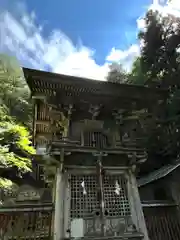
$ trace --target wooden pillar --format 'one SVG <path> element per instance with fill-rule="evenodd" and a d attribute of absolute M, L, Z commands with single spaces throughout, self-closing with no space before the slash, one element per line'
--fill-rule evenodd
<path fill-rule="evenodd" d="M 64 238 L 69 239 L 70 237 L 70 220 L 69 222 L 70 218 L 71 197 L 70 182 L 68 179 L 68 173 L 66 170 L 64 175 L 65 183 L 65 187 L 64 202 L 65 202 L 64 209 Z"/>
<path fill-rule="evenodd" d="M 103 184 L 103 180 L 102 163 L 102 154 L 100 153 L 97 157 L 97 167 L 96 165 L 97 171 L 98 186 L 97 188 L 99 197 L 100 207 L 100 211 L 101 227 L 101 232 L 104 237 L 105 235 L 105 230 L 104 213 L 104 199 Z"/>
<path fill-rule="evenodd" d="M 37 114 L 37 104 L 36 100 L 33 100 L 34 105 L 33 103 L 34 108 L 33 111 L 34 111 L 33 126 L 33 136 L 32 140 L 33 146 L 37 147 L 36 146 L 36 128 Z"/>
<path fill-rule="evenodd" d="M 64 155 L 62 151 L 61 153 L 61 160 L 60 165 L 57 169 L 56 178 L 55 197 L 55 205 L 54 224 L 54 236 L 53 240 L 59 240 L 64 238 L 64 200 L 64 180 L 63 167 L 63 163 Z"/>
<path fill-rule="evenodd" d="M 144 236 L 143 240 L 149 240 L 148 235 L 148 234 L 145 221 L 143 212 L 140 198 L 137 183 L 136 178 L 134 174 L 133 174 L 131 170 L 129 172 L 129 186 L 130 200 L 132 212 L 132 219 L 137 228 L 137 230 L 144 234 Z"/>

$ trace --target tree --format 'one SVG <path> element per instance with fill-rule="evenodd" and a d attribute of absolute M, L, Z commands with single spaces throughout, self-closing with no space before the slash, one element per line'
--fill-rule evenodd
<path fill-rule="evenodd" d="M 35 151 L 31 144 L 31 139 L 29 131 L 26 127 L 28 126 L 31 121 L 31 104 L 29 101 L 29 91 L 27 86 L 25 83 L 23 75 L 22 70 L 15 59 L 2 54 L 0 56 L 0 100 L 1 104 L 0 109 L 0 177 L 0 187 L 11 187 L 16 176 L 17 177 L 21 177 L 25 173 L 31 171 L 31 161 L 32 155 Z"/>
<path fill-rule="evenodd" d="M 148 82 L 156 81 L 161 87 L 169 87 L 174 88 L 177 83 L 178 83 L 180 66 L 179 64 L 180 56 L 179 50 L 180 44 L 180 19 L 171 15 L 166 16 L 162 16 L 158 11 L 153 11 L 151 10 L 147 12 L 145 19 L 146 26 L 145 26 L 144 30 L 139 33 L 139 38 L 143 43 L 141 50 L 141 55 L 140 59 L 141 63 L 141 68 L 144 75 L 145 73 Z"/>
<path fill-rule="evenodd" d="M 126 83 L 128 80 L 128 75 L 123 68 L 121 64 L 115 63 L 114 63 L 109 66 L 109 70 L 108 74 L 107 79 L 108 82 L 117 83 Z"/>
<path fill-rule="evenodd" d="M 3 54 L 0 54 L 0 97 L 1 103 L 5 105 L 8 109 L 10 115 L 16 118 L 16 122 L 18 122 L 22 123 L 26 126 L 30 127 L 32 120 L 32 105 L 30 99 L 30 92 L 28 87 L 25 81 L 23 73 L 17 61 L 14 57 L 9 57 Z"/>
<path fill-rule="evenodd" d="M 18 124 L 8 115 L 7 110 L 5 106 L 1 106 L 0 109 L 0 176 L 5 176 L 0 178 L 0 187 L 8 187 L 12 186 L 12 181 L 11 176 L 15 174 L 21 178 L 21 174 L 31 171 L 31 155 L 35 153 L 34 149 L 31 145 L 31 141 L 30 136 L 28 131 L 25 127 Z M 13 171 L 14 173 L 12 174 L 8 174 Z"/>
<path fill-rule="evenodd" d="M 137 57 L 133 63 L 132 68 L 132 69 L 129 75 L 129 83 L 134 84 L 140 85 L 144 85 L 146 81 L 146 76 L 142 71 L 141 63 L 141 59 L 139 56 L 138 59 Z"/>
<path fill-rule="evenodd" d="M 156 87 L 165 88 L 169 90 L 169 97 L 166 105 L 164 105 L 164 110 L 165 114 L 162 119 L 159 120 L 154 127 L 153 131 L 149 128 L 148 137 L 148 152 L 154 155 L 162 156 L 164 160 L 167 159 L 172 160 L 180 155 L 179 147 L 180 141 L 180 133 L 179 129 L 180 125 L 179 106 L 180 93 L 179 89 L 180 85 L 179 83 L 180 73 L 180 53 L 179 49 L 180 45 L 180 19 L 171 15 L 163 16 L 158 12 L 152 10 L 147 12 L 145 19 L 145 29 L 139 33 L 139 38 L 143 43 L 141 47 L 141 54 L 139 58 L 135 63 L 131 75 L 135 76 L 134 81 L 138 81 L 137 77 L 142 76 L 145 80 L 144 85 L 153 85 Z"/>

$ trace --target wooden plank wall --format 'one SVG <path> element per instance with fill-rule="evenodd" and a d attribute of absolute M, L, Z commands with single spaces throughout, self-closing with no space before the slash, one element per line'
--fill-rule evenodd
<path fill-rule="evenodd" d="M 143 210 L 149 237 L 150 240 L 180 240 L 180 211 L 178 207 L 176 206 L 149 206 L 147 207 L 143 207 Z"/>

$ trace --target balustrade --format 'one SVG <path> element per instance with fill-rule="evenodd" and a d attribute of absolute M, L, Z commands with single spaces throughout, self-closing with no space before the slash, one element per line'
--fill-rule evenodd
<path fill-rule="evenodd" d="M 39 239 L 43 240 L 47 239 L 51 239 L 51 235 L 52 213 L 52 207 L 46 207 L 42 205 L 42 206 L 39 207 L 35 206 L 31 207 L 29 206 L 27 207 L 23 206 L 16 208 L 15 207 L 9 208 L 0 208 L 0 239 L 3 240 L 14 240 L 25 239 L 32 240 Z"/>

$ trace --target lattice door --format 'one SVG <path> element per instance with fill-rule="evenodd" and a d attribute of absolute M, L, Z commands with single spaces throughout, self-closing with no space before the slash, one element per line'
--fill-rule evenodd
<path fill-rule="evenodd" d="M 129 202 L 128 198 L 127 187 L 127 181 L 124 175 L 105 175 L 104 180 L 104 198 L 106 215 L 111 217 L 115 217 L 119 216 L 120 217 L 129 216 L 131 215 Z"/>
<path fill-rule="evenodd" d="M 106 235 L 113 236 L 124 233 L 129 231 L 129 228 L 132 232 L 131 214 L 129 202 L 128 198 L 127 185 L 127 181 L 124 175 L 105 174 L 103 181 L 104 202 L 103 217 L 103 221 L 101 215 L 100 217 L 101 206 L 98 194 L 98 178 L 95 172 L 90 174 L 76 174 L 78 175 L 72 174 L 70 176 L 71 200 L 71 204 L 70 215 L 71 221 L 74 219 L 80 219 L 80 218 L 84 220 L 84 234 L 87 236 L 93 236 L 102 235 L 102 223 L 104 226 L 104 230 Z"/>
<path fill-rule="evenodd" d="M 99 204 L 96 191 L 97 187 L 97 179 L 95 174 L 90 174 L 92 175 L 71 175 L 71 218 L 85 218 L 92 217 L 93 214 L 97 211 L 99 211 Z"/>
<path fill-rule="evenodd" d="M 124 174 L 106 174 L 104 177 L 104 183 L 103 187 L 104 193 L 104 205 L 105 227 L 105 234 L 109 236 L 117 236 L 126 233 L 131 232 L 135 230 L 135 228 L 132 222 L 130 205 L 128 196 L 127 185 L 127 180 Z"/>

